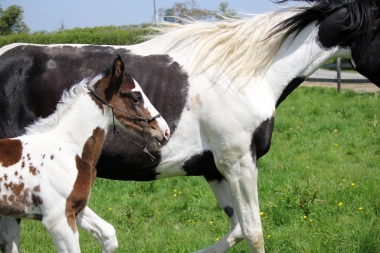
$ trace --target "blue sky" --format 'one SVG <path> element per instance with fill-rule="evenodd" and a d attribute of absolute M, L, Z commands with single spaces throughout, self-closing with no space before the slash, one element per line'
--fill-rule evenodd
<path fill-rule="evenodd" d="M 115 25 L 116 26 L 154 22 L 154 0 L 0 0 L 0 4 L 4 10 L 11 5 L 20 5 L 24 10 L 24 21 L 32 32 L 44 30 L 49 32 L 57 30 L 63 21 L 66 29 L 70 29 L 76 27 L 89 27 Z M 229 2 L 229 8 L 239 12 L 256 14 L 271 11 L 278 10 L 281 6 L 273 4 L 268 0 L 197 0 L 198 7 L 203 9 L 218 10 L 220 2 Z M 186 0 L 156 0 L 156 4 L 157 8 L 171 8 L 175 2 L 186 2 Z"/>

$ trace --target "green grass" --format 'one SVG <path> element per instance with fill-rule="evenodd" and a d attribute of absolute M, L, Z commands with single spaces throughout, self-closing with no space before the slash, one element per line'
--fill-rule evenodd
<path fill-rule="evenodd" d="M 380 252 L 380 173 L 379 169 L 380 141 L 380 126 L 374 124 L 380 107 L 380 101 L 375 94 L 357 94 L 348 90 L 339 95 L 334 89 L 300 87 L 293 92 L 277 111 L 275 128 L 270 152 L 259 161 L 259 196 L 265 240 L 266 252 L 316 252 L 373 253 Z M 229 222 L 219 207 L 204 179 L 195 177 L 180 177 L 152 182 L 124 182 L 97 179 L 91 195 L 90 207 L 100 216 L 116 227 L 119 244 L 119 252 L 193 252 L 214 243 L 229 230 Z M 21 248 L 23 252 L 56 252 L 48 235 L 39 222 L 24 220 L 22 223 Z M 80 230 L 82 252 L 101 252 L 101 247 L 87 232 Z M 236 253 L 249 252 L 246 244 L 242 241 L 230 251 Z"/>

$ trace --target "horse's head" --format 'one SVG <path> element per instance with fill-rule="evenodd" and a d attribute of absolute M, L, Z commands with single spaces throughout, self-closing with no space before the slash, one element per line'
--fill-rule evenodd
<path fill-rule="evenodd" d="M 169 126 L 150 102 L 137 82 L 134 81 L 130 75 L 124 72 L 124 64 L 119 54 L 114 61 L 111 69 L 105 73 L 105 75 L 93 85 L 94 91 L 109 104 L 112 106 L 115 119 L 123 126 L 138 133 L 145 138 L 149 137 L 160 146 L 168 141 L 170 134 Z M 102 106 L 104 105 L 100 101 L 96 99 L 98 104 Z"/>
<path fill-rule="evenodd" d="M 322 44 L 327 43 L 324 46 L 328 47 L 337 44 L 343 47 L 348 47 L 351 52 L 351 61 L 354 68 L 360 73 L 366 77 L 380 88 L 380 13 L 379 9 L 380 5 L 380 1 L 376 0 L 360 0 L 356 1 L 335 1 L 342 2 L 331 14 L 321 22 L 319 34 Z"/>

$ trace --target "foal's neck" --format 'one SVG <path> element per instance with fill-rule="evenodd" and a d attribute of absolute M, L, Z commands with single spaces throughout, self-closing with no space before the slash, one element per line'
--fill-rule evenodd
<path fill-rule="evenodd" d="M 79 95 L 72 105 L 60 118 L 56 128 L 51 131 L 55 138 L 59 139 L 72 145 L 76 145 L 83 146 L 88 139 L 90 137 L 94 138 L 93 133 L 95 129 L 103 129 L 107 134 L 107 130 L 112 118 L 112 111 L 107 107 L 100 108 L 95 102 L 89 93 Z"/>

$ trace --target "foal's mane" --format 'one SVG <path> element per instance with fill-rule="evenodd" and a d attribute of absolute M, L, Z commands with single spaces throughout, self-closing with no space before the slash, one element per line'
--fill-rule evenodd
<path fill-rule="evenodd" d="M 65 90 L 63 93 L 54 113 L 45 118 L 41 118 L 37 119 L 34 123 L 26 128 L 26 134 L 29 135 L 40 134 L 49 132 L 57 126 L 60 118 L 71 108 L 79 96 L 86 94 L 88 91 L 87 86 L 88 80 L 84 79 L 79 83 L 71 87 L 69 91 Z M 90 85 L 94 82 L 91 80 Z"/>

